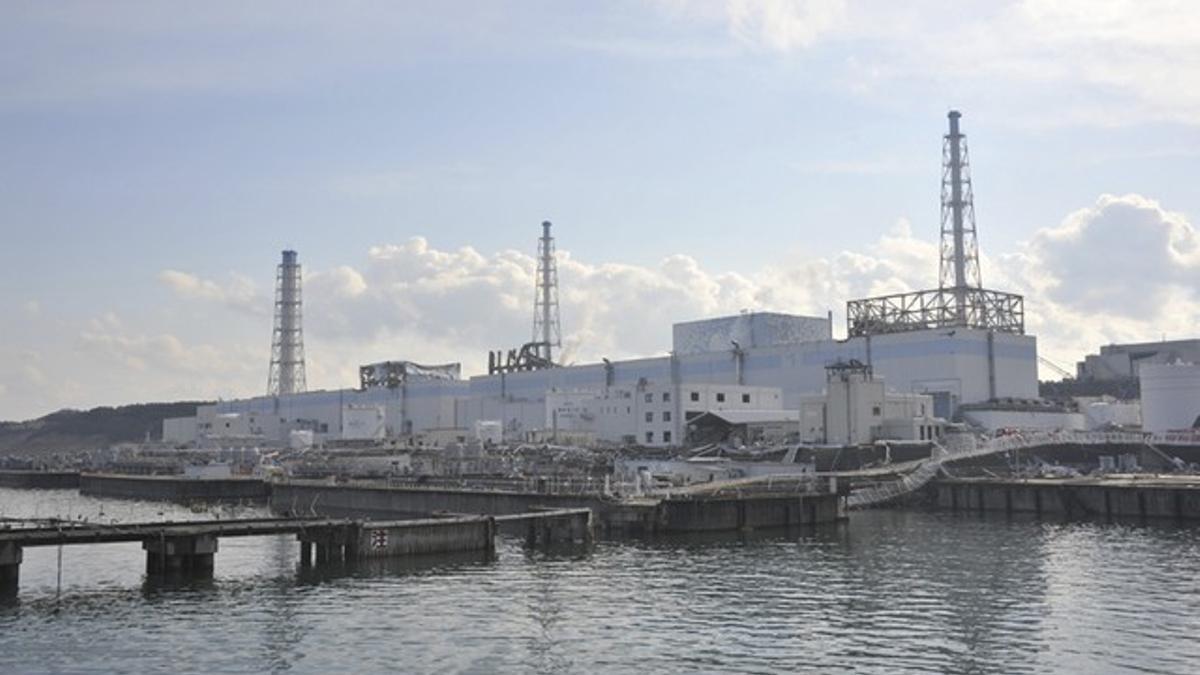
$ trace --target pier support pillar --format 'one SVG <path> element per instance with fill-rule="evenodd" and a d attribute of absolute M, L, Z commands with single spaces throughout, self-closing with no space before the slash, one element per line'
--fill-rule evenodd
<path fill-rule="evenodd" d="M 332 563 L 353 562 L 353 553 L 348 545 L 337 543 L 314 542 L 316 555 L 316 565 L 324 565 Z"/>
<path fill-rule="evenodd" d="M 214 572 L 214 556 L 218 549 L 217 538 L 213 535 L 189 536 L 152 539 L 143 541 L 143 548 L 147 553 L 147 574 L 152 575 L 189 577 L 199 579 L 211 579 Z"/>
<path fill-rule="evenodd" d="M 9 542 L 0 544 L 0 598 L 10 598 L 17 596 L 19 585 L 19 573 L 20 565 L 23 560 L 23 552 L 21 547 L 17 544 Z"/>

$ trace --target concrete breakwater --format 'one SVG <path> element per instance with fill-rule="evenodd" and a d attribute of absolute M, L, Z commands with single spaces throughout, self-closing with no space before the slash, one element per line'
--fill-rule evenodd
<path fill-rule="evenodd" d="M 80 483 L 80 474 L 76 472 L 11 471 L 0 471 L 0 487 L 26 489 L 71 489 L 78 488 Z"/>
<path fill-rule="evenodd" d="M 935 503 L 939 508 L 960 511 L 993 511 L 1070 517 L 1081 516 L 1152 518 L 1168 518 L 1180 520 L 1200 520 L 1200 480 L 1196 477 L 1125 477 L 1098 478 L 984 479 L 942 479 L 934 482 Z"/>
<path fill-rule="evenodd" d="M 502 516 L 539 510 L 585 508 L 594 512 L 598 529 L 611 534 L 638 534 L 729 531 L 831 523 L 844 518 L 845 495 L 808 490 L 792 492 L 742 493 L 732 490 L 714 494 L 693 494 L 619 499 L 593 494 L 569 494 L 460 487 L 405 487 L 374 485 L 333 484 L 323 481 L 294 481 L 272 482 L 248 478 L 197 479 L 172 476 L 136 476 L 86 473 L 76 476 L 81 494 L 97 497 L 179 502 L 208 501 L 268 502 L 274 511 L 294 517 L 330 516 L 374 519 L 411 518 L 442 514 Z"/>
<path fill-rule="evenodd" d="M 176 476 L 140 476 L 84 473 L 80 475 L 78 485 L 81 494 L 98 497 L 182 502 L 201 501 L 240 502 L 266 502 L 270 494 L 270 484 L 260 479 L 248 478 L 195 479 Z"/>
<path fill-rule="evenodd" d="M 272 484 L 270 506 L 278 512 L 297 515 L 320 514 L 353 517 L 440 513 L 501 515 L 541 509 L 588 508 L 594 513 L 597 527 L 607 533 L 648 534 L 717 531 L 796 526 L 835 522 L 843 517 L 842 496 L 824 493 L 755 495 L 652 497 L 618 500 L 592 496 L 571 496 L 464 489 L 434 489 L 330 485 L 326 483 L 290 481 Z"/>

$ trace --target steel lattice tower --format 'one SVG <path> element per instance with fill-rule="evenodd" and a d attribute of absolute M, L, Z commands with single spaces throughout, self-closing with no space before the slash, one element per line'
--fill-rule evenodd
<path fill-rule="evenodd" d="M 267 395 L 276 396 L 306 391 L 305 363 L 302 326 L 301 270 L 295 251 L 285 250 L 282 254 L 282 261 L 277 268 L 273 335 Z"/>
<path fill-rule="evenodd" d="M 967 290 L 982 288 L 972 188 L 966 139 L 959 129 L 960 112 L 952 110 L 948 113 L 949 133 L 944 136 L 941 202 L 941 233 L 939 281 L 940 288 L 955 290 L 960 323 L 964 319 Z"/>
<path fill-rule="evenodd" d="M 539 241 L 538 259 L 532 341 L 543 343 L 540 355 L 548 361 L 552 361 L 552 348 L 561 348 L 561 328 L 559 315 L 558 282 L 554 240 L 550 233 L 551 221 L 542 222 L 543 234 Z"/>

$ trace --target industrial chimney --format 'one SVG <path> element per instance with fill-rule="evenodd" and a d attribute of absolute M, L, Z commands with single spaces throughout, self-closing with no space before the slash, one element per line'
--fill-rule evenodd
<path fill-rule="evenodd" d="M 551 229 L 551 221 L 542 221 L 543 234 L 539 241 L 538 259 L 532 341 L 542 343 L 540 356 L 548 362 L 553 362 L 552 348 L 561 348 L 561 328 L 559 315 L 558 284 L 554 240 L 550 233 Z"/>
<path fill-rule="evenodd" d="M 283 250 L 281 263 L 277 267 L 273 334 L 267 395 L 278 396 L 306 391 L 305 364 L 302 324 L 301 269 L 296 252 L 291 250 Z"/>

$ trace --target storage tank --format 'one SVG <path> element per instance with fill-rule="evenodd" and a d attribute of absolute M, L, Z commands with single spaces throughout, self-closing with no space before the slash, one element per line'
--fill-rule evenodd
<path fill-rule="evenodd" d="M 1200 365 L 1185 363 L 1169 364 L 1143 364 L 1139 369 L 1139 374 L 1142 403 L 1143 429 L 1152 433 L 1192 428 L 1200 413 Z"/>

